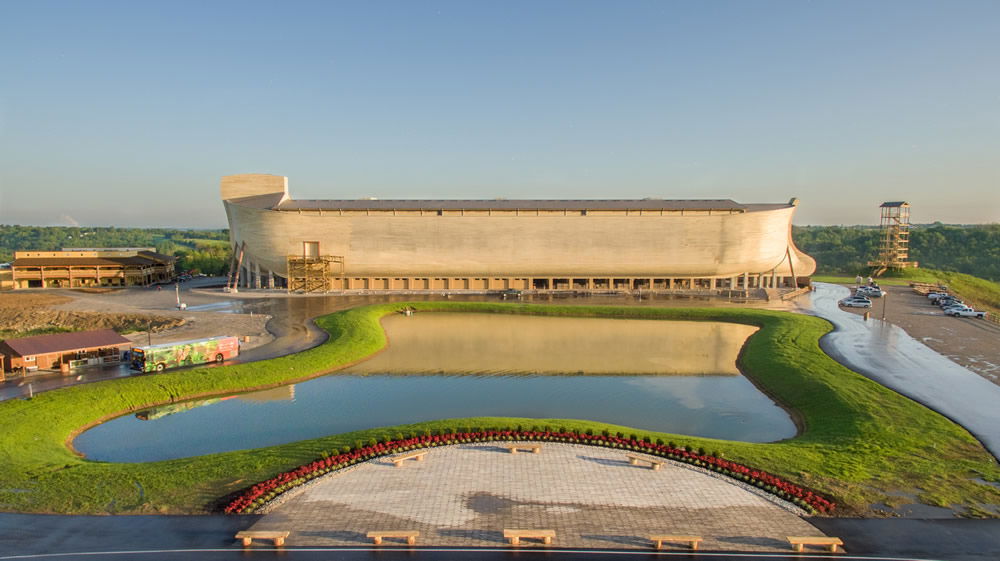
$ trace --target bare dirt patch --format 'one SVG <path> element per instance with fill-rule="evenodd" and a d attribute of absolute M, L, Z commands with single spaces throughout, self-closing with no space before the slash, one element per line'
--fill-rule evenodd
<path fill-rule="evenodd" d="M 185 318 L 131 313 L 103 313 L 99 312 L 58 310 L 51 308 L 67 303 L 73 299 L 63 295 L 54 294 L 9 292 L 0 294 L 0 336 L 9 337 L 55 331 L 76 331 L 92 329 L 113 329 L 119 332 L 129 332 L 151 329 L 155 332 L 177 327 L 185 324 Z"/>

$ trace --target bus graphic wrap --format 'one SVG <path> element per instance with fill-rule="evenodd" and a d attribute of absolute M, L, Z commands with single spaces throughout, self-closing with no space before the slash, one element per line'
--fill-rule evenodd
<path fill-rule="evenodd" d="M 189 366 L 213 362 L 220 362 L 239 356 L 239 343 L 237 337 L 226 336 L 141 347 L 131 348 L 131 367 L 136 370 L 147 372 L 160 371 L 170 368 Z"/>

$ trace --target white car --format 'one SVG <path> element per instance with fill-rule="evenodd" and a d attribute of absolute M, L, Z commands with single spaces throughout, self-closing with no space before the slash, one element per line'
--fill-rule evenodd
<path fill-rule="evenodd" d="M 885 296 L 886 292 L 880 288 L 876 287 L 861 287 L 857 289 L 856 294 L 859 295 L 869 297 L 880 297 Z"/>
<path fill-rule="evenodd" d="M 871 308 L 872 306 L 871 301 L 865 298 L 853 297 L 849 297 L 840 301 L 839 303 L 841 306 L 848 307 Z"/>
<path fill-rule="evenodd" d="M 977 311 L 968 306 L 960 308 L 950 308 L 945 311 L 946 314 L 954 317 L 966 317 L 985 318 L 987 312 L 981 311 Z"/>

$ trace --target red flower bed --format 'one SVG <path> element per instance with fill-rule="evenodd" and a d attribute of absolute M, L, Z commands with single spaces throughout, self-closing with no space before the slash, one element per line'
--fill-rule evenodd
<path fill-rule="evenodd" d="M 790 483 L 777 476 L 711 455 L 695 453 L 686 449 L 619 436 L 531 430 L 480 430 L 473 432 L 458 432 L 390 440 L 372 445 L 356 447 L 349 452 L 335 454 L 314 461 L 256 484 L 242 492 L 224 508 L 224 513 L 250 513 L 283 493 L 316 477 L 372 458 L 394 454 L 408 450 L 461 443 L 513 440 L 522 441 L 555 441 L 633 450 L 701 467 L 760 488 L 810 512 L 830 513 L 835 507 L 835 503 L 812 491 Z"/>

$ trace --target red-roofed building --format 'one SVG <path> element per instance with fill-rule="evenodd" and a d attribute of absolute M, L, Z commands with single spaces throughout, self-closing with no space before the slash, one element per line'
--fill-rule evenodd
<path fill-rule="evenodd" d="M 20 371 L 31 372 L 37 370 L 60 370 L 65 364 L 67 369 L 92 365 L 115 364 L 120 363 L 123 352 L 130 348 L 132 342 L 110 329 L 63 333 L 8 339 L 0 342 L 0 354 L 3 358 L 3 370 L 14 372 Z"/>

